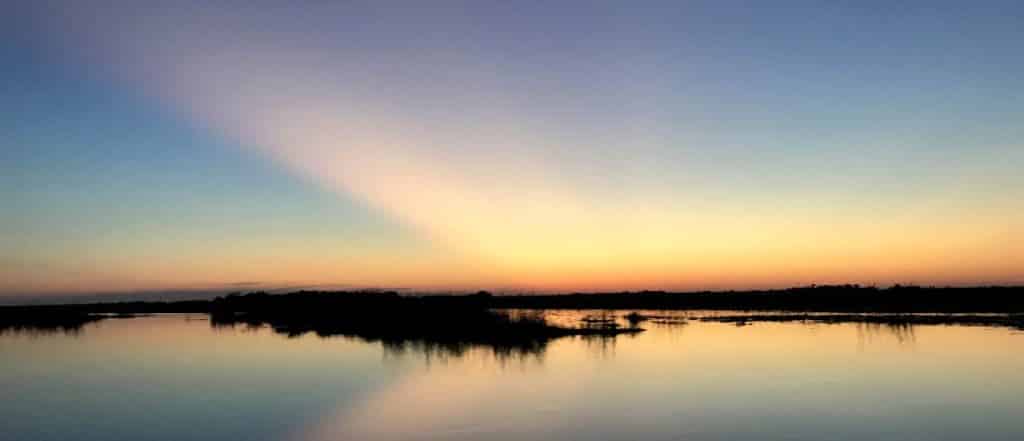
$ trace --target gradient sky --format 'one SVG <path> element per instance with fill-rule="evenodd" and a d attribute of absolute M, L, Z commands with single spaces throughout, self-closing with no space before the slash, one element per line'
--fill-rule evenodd
<path fill-rule="evenodd" d="M 730 2 L 510 2 L 16 1 L 2 5 L 0 24 L 0 295 L 315 285 L 433 289 L 563 290 L 748 288 L 817 283 L 1024 284 L 1024 5 L 1019 2 Z"/>

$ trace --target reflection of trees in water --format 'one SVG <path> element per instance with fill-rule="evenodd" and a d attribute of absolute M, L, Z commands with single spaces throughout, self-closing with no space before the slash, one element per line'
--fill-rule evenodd
<path fill-rule="evenodd" d="M 282 310 L 270 308 L 250 308 L 245 312 L 215 312 L 211 317 L 211 326 L 217 328 L 241 326 L 248 330 L 254 327 L 267 327 L 275 333 L 289 337 L 313 334 L 322 337 L 347 337 L 370 343 L 380 343 L 385 351 L 385 356 L 398 358 L 409 352 L 422 354 L 427 361 L 461 358 L 472 352 L 486 352 L 499 361 L 534 359 L 541 359 L 548 344 L 557 339 L 576 336 L 608 346 L 618 334 L 639 332 L 634 328 L 625 329 L 608 322 L 581 321 L 576 327 L 549 324 L 544 310 L 498 311 L 481 308 L 454 307 L 444 304 L 438 306 L 420 302 L 390 301 L 387 305 L 345 309 L 338 308 L 314 310 L 304 307 L 294 310 Z"/>
<path fill-rule="evenodd" d="M 36 337 L 59 335 L 77 337 L 81 335 L 85 326 L 83 325 L 77 325 L 73 326 L 40 327 L 36 326 L 0 326 L 0 336 L 9 335 Z"/>
<path fill-rule="evenodd" d="M 535 333 L 528 329 L 521 333 L 516 333 L 514 329 L 506 329 L 501 325 L 468 328 L 463 332 L 455 332 L 451 329 L 404 325 L 390 326 L 386 324 L 331 322 L 306 323 L 299 327 L 273 320 L 263 321 L 233 321 L 222 319 L 210 320 L 214 328 L 239 327 L 246 330 L 267 327 L 277 334 L 290 338 L 296 338 L 310 333 L 321 338 L 349 338 L 368 343 L 381 344 L 388 356 L 400 356 L 412 352 L 423 355 L 432 360 L 442 360 L 448 358 L 460 358 L 474 350 L 482 349 L 488 351 L 497 359 L 518 359 L 542 356 L 549 342 L 564 335 L 556 332 L 552 333 L 545 332 Z"/>
<path fill-rule="evenodd" d="M 542 363 L 547 348 L 546 344 L 529 347 L 513 347 L 477 344 L 442 344 L 426 341 L 379 341 L 382 347 L 384 359 L 397 361 L 406 359 L 410 357 L 421 357 L 428 366 L 435 363 L 446 364 L 450 361 L 460 360 L 468 358 L 483 358 L 496 361 L 503 367 L 510 361 L 527 362 L 531 361 Z M 374 342 L 357 337 L 356 340 L 370 343 Z"/>
<path fill-rule="evenodd" d="M 857 322 L 856 326 L 858 337 L 858 346 L 862 351 L 865 345 L 873 341 L 880 335 L 888 335 L 894 337 L 897 343 L 901 346 L 912 346 L 915 342 L 915 325 L 907 322 L 889 322 L 885 323 L 871 322 Z"/>
<path fill-rule="evenodd" d="M 482 352 L 487 353 L 499 360 L 524 359 L 532 358 L 541 359 L 546 350 L 548 342 L 534 342 L 519 344 L 484 343 L 474 342 L 444 342 L 425 340 L 400 340 L 391 339 L 387 340 L 379 340 L 385 352 L 393 356 L 402 356 L 411 352 L 423 355 L 427 361 L 443 361 L 454 358 L 463 358 L 475 352 Z M 370 343 L 375 340 L 359 338 Z"/>
<path fill-rule="evenodd" d="M 95 323 L 108 317 L 99 315 L 83 314 L 67 314 L 39 315 L 27 314 L 21 315 L 11 314 L 0 319 L 0 335 L 10 334 L 15 335 L 40 336 L 55 335 L 79 336 L 87 325 Z"/>
<path fill-rule="evenodd" d="M 270 327 L 268 325 L 261 323 L 251 323 L 227 322 L 215 320 L 211 318 L 208 321 L 212 330 L 216 332 L 230 332 L 255 333 Z M 287 336 L 290 338 L 296 336 Z"/>
<path fill-rule="evenodd" d="M 610 359 L 615 357 L 616 351 L 616 336 L 581 336 L 579 338 L 587 349 L 590 352 L 602 359 Z"/>

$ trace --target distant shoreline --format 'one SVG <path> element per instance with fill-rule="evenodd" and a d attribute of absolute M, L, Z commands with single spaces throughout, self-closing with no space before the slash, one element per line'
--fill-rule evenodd
<path fill-rule="evenodd" d="M 412 295 L 391 291 L 301 291 L 285 294 L 259 292 L 230 294 L 210 300 L 127 302 L 45 305 L 0 306 L 0 329 L 74 329 L 109 316 L 160 313 L 209 313 L 212 321 L 224 325 L 239 323 L 270 326 L 289 334 L 308 332 L 322 334 L 370 335 L 376 338 L 487 341 L 497 334 L 510 341 L 523 337 L 547 339 L 571 335 L 611 335 L 641 331 L 635 325 L 628 329 L 583 327 L 567 328 L 550 325 L 540 319 L 519 322 L 507 318 L 508 312 L 494 313 L 487 311 L 585 309 L 634 311 L 651 310 L 713 310 L 746 312 L 773 311 L 784 313 L 768 317 L 755 314 L 736 314 L 730 319 L 719 318 L 712 320 L 742 324 L 754 321 L 788 321 L 905 323 L 912 324 L 964 324 L 1024 327 L 1024 287 L 971 287 L 967 288 L 896 286 L 888 288 L 866 287 L 855 285 L 827 285 L 774 290 L 671 293 L 659 291 L 525 295 L 493 295 L 484 291 L 465 295 Z M 936 314 L 925 319 L 910 314 Z M 814 316 L 807 313 L 830 313 L 826 316 Z"/>
<path fill-rule="evenodd" d="M 368 295 L 399 296 L 407 298 L 444 298 L 454 300 L 485 294 L 491 298 L 493 308 L 556 309 L 713 309 L 836 312 L 1024 312 L 1024 286 L 929 287 L 910 285 L 896 285 L 885 288 L 852 284 L 838 285 L 816 285 L 777 289 L 675 291 L 656 290 L 546 293 L 510 293 L 492 294 L 486 291 L 458 293 L 440 293 L 385 289 L 264 291 L 236 292 L 204 292 L 196 298 L 187 298 L 181 292 L 166 300 L 157 298 L 132 299 L 118 296 L 112 301 L 104 301 L 103 296 L 88 296 L 85 301 L 68 301 L 64 303 L 38 303 L 0 304 L 0 309 L 79 309 L 91 312 L 207 312 L 206 306 L 218 298 L 252 294 L 283 296 L 316 294 L 323 295 Z"/>

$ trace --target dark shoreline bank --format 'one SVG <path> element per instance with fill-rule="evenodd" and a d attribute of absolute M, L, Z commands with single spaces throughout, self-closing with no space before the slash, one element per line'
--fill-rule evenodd
<path fill-rule="evenodd" d="M 708 322 L 729 323 L 740 326 L 761 322 L 787 323 L 791 322 L 824 324 L 855 323 L 894 326 L 941 325 L 1005 327 L 1024 331 L 1024 314 L 1015 313 L 1011 314 L 987 314 L 983 315 L 970 313 L 966 314 L 954 313 L 931 314 L 913 313 L 900 314 L 886 313 L 853 314 L 845 313 L 801 313 L 783 312 L 778 314 L 733 314 L 717 316 L 702 317 L 697 320 Z"/>
<path fill-rule="evenodd" d="M 104 314 L 195 313 L 210 314 L 212 323 L 222 326 L 233 324 L 267 325 L 284 334 L 293 335 L 309 332 L 325 335 L 362 335 L 372 339 L 478 342 L 548 340 L 568 335 L 592 336 L 639 332 L 635 326 L 626 328 L 581 326 L 569 328 L 550 325 L 537 317 L 520 320 L 495 312 L 503 310 L 582 309 L 615 310 L 698 310 L 773 311 L 789 313 L 774 316 L 752 315 L 735 315 L 734 322 L 811 320 L 821 322 L 849 321 L 924 324 L 967 324 L 1020 327 L 1024 313 L 1024 287 L 990 287 L 946 288 L 903 286 L 883 288 L 841 285 L 804 287 L 779 290 L 674 293 L 657 291 L 606 293 L 579 293 L 552 295 L 493 295 L 483 292 L 471 295 L 404 295 L 391 291 L 303 291 L 287 294 L 250 293 L 229 295 L 211 300 L 163 302 L 133 302 L 16 306 L 0 306 L 0 331 L 26 328 L 49 329 L 74 329 L 105 318 Z M 829 315 L 806 316 L 801 313 L 833 313 Z M 708 320 L 728 321 L 721 317 Z"/>

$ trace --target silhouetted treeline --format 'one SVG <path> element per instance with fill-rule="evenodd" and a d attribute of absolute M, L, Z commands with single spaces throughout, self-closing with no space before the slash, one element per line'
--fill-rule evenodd
<path fill-rule="evenodd" d="M 0 311 L 0 334 L 10 331 L 63 332 L 72 332 L 80 329 L 86 324 L 101 320 L 106 317 L 66 308 L 11 307 L 2 307 Z"/>
<path fill-rule="evenodd" d="M 312 333 L 322 336 L 342 335 L 380 343 L 390 348 L 417 347 L 457 355 L 474 346 L 489 347 L 498 354 L 521 355 L 541 353 L 551 339 L 569 336 L 610 336 L 641 331 L 636 328 L 602 327 L 566 327 L 549 324 L 541 314 L 501 312 L 491 308 L 491 296 L 484 294 L 452 296 L 401 296 L 395 292 L 317 292 L 301 291 L 290 294 L 270 294 L 262 292 L 234 294 L 208 301 L 170 302 L 146 302 L 70 305 L 28 306 L 0 308 L 0 320 L 9 316 L 12 324 L 49 326 L 53 323 L 63 323 L 68 330 L 77 329 L 86 323 L 106 318 L 114 314 L 145 313 L 204 313 L 210 315 L 211 325 L 216 327 L 242 325 L 271 327 L 275 332 L 290 336 Z"/>
<path fill-rule="evenodd" d="M 772 290 L 674 293 L 659 291 L 533 295 L 493 295 L 483 292 L 472 295 L 402 295 L 393 291 L 347 292 L 301 291 L 289 294 L 271 294 L 260 292 L 230 295 L 206 301 L 93 303 L 88 304 L 0 307 L 0 329 L 37 323 L 41 326 L 77 326 L 100 319 L 95 314 L 197 313 L 211 314 L 215 323 L 264 323 L 286 333 L 353 334 L 357 332 L 368 338 L 384 340 L 416 328 L 417 333 L 441 340 L 459 335 L 461 339 L 469 328 L 492 339 L 506 338 L 512 330 L 547 338 L 568 331 L 538 324 L 513 322 L 507 317 L 487 311 L 505 309 L 670 309 L 867 313 L 1024 313 L 1024 287 L 979 287 L 963 288 L 900 286 L 881 288 L 852 285 L 831 285 Z"/>
<path fill-rule="evenodd" d="M 793 288 L 777 290 L 674 293 L 659 291 L 608 293 L 580 293 L 556 295 L 536 295 L 496 296 L 491 299 L 493 308 L 581 309 L 680 309 L 842 312 L 964 313 L 969 312 L 982 312 L 1001 313 L 1024 312 L 1024 287 L 972 287 L 968 288 L 897 286 L 889 288 L 866 287 L 857 285 L 831 285 Z"/>
<path fill-rule="evenodd" d="M 611 328 L 570 328 L 551 325 L 539 314 L 511 314 L 491 309 L 491 296 L 484 294 L 457 296 L 401 296 L 394 292 L 343 292 L 337 293 L 299 292 L 287 295 L 252 293 L 245 295 L 231 295 L 213 300 L 210 305 L 211 323 L 217 326 L 241 324 L 270 326 L 278 333 L 295 336 L 310 332 L 322 336 L 341 335 L 360 338 L 367 341 L 379 341 L 390 347 L 402 347 L 409 344 L 439 348 L 451 353 L 460 353 L 470 346 L 487 346 L 499 353 L 538 353 L 553 339 L 573 335 L 612 335 L 640 330 Z"/>
<path fill-rule="evenodd" d="M 211 305 L 210 301 L 181 301 L 177 302 L 131 302 L 49 305 L 7 306 L 0 306 L 0 332 L 13 331 L 58 332 L 72 332 L 80 330 L 85 325 L 114 317 L 133 317 L 141 314 L 164 313 L 207 313 Z"/>

